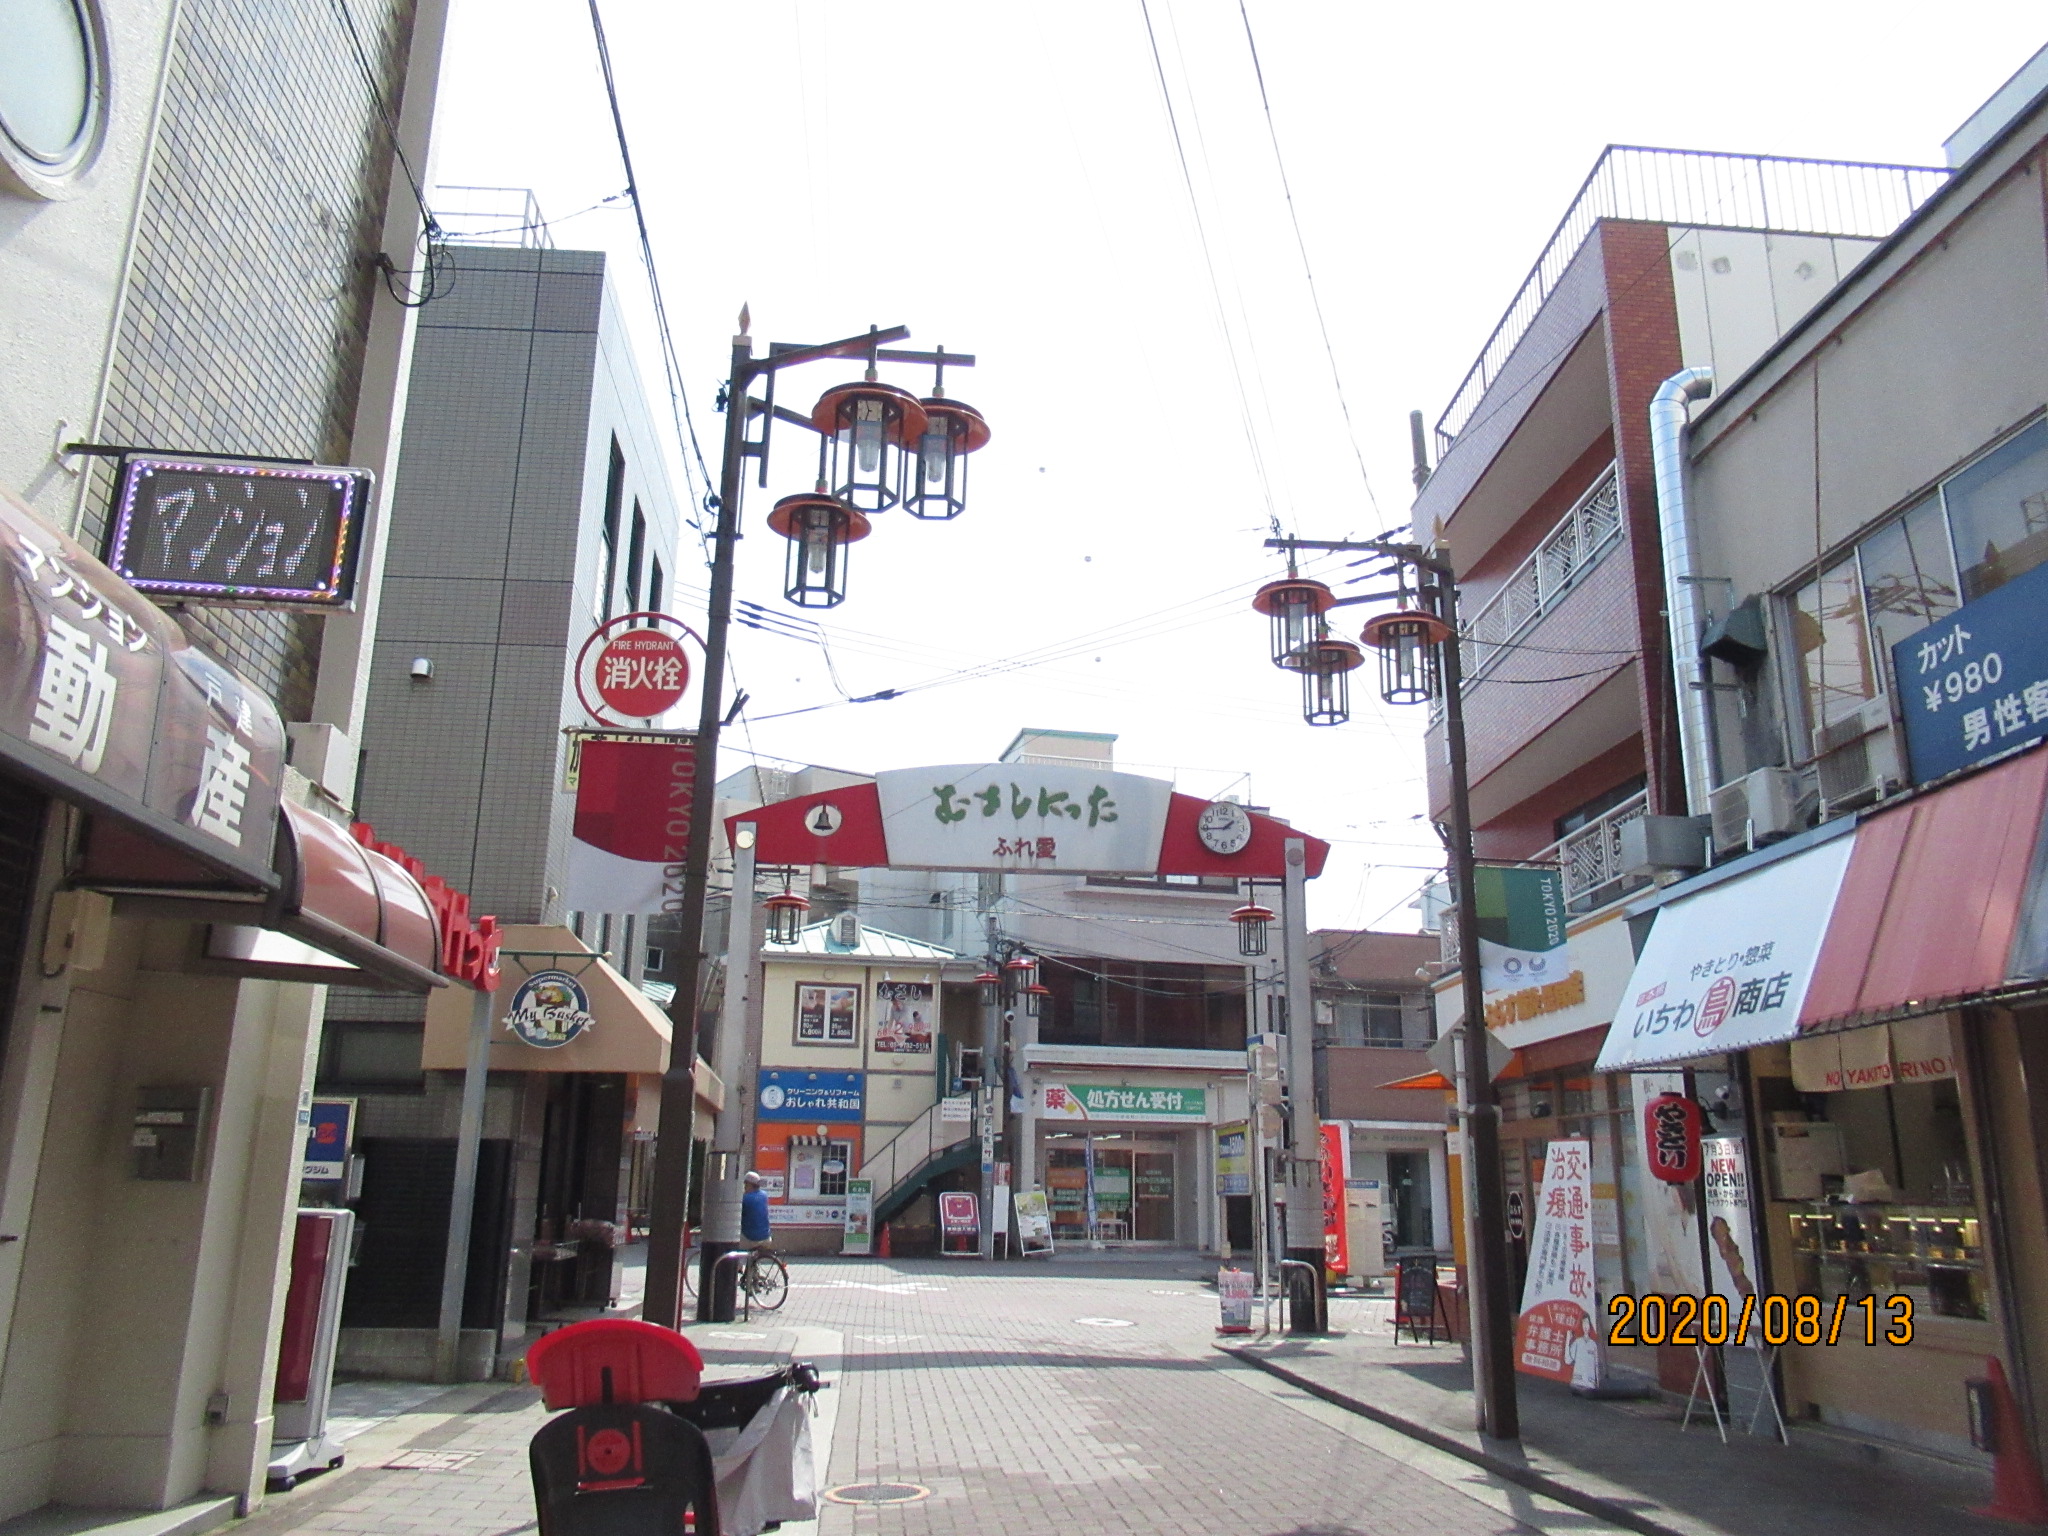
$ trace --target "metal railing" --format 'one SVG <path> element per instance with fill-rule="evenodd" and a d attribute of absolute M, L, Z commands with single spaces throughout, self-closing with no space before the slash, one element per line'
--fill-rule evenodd
<path fill-rule="evenodd" d="M 525 188 L 443 185 L 434 188 L 432 202 L 445 238 L 454 243 L 541 249 L 553 249 L 552 235 L 533 192 Z"/>
<path fill-rule="evenodd" d="M 1610 145 L 1602 154 L 1435 426 L 1439 459 L 1471 421 L 1487 389 L 1498 376 L 1589 235 L 1603 218 L 1878 240 L 1890 234 L 1948 179 L 1946 168 Z"/>
<path fill-rule="evenodd" d="M 889 1140 L 868 1153 L 860 1165 L 859 1176 L 874 1180 L 873 1194 L 878 1205 L 910 1174 L 932 1157 L 973 1135 L 973 1120 L 943 1120 L 943 1098 Z"/>
<path fill-rule="evenodd" d="M 1619 540 L 1622 524 L 1615 471 L 1611 465 L 1466 625 L 1464 663 L 1468 680 L 1483 674 L 1512 639 L 1552 608 Z"/>

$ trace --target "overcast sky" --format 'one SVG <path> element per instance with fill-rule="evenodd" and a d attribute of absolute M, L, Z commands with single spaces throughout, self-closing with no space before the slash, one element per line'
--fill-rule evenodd
<path fill-rule="evenodd" d="M 1939 165 L 1942 140 L 2048 37 L 2038 3 L 1657 6 L 1635 3 L 1395 6 L 1246 0 L 1279 147 L 1270 139 L 1238 0 L 1148 0 L 1128 0 L 882 3 L 878 0 L 602 0 L 627 127 L 702 448 L 716 470 L 714 396 L 743 301 L 758 341 L 827 341 L 880 323 L 980 358 L 948 384 L 992 421 L 964 518 L 938 526 L 887 513 L 853 554 L 848 602 L 819 615 L 829 648 L 735 630 L 734 669 L 753 701 L 729 748 L 861 770 L 992 758 L 1024 725 L 1116 732 L 1118 765 L 1267 806 L 1337 846 L 1311 901 L 1316 925 L 1413 928 L 1409 901 L 1439 852 L 1422 822 L 1418 712 L 1380 705 L 1364 672 L 1348 726 L 1303 725 L 1296 680 L 1271 668 L 1248 594 L 1280 567 L 1260 543 L 1274 523 L 1308 538 L 1368 535 L 1404 522 L 1410 498 L 1407 412 L 1435 419 L 1604 145 L 1609 142 Z M 607 200 L 624 187 L 583 0 L 469 0 L 456 8 L 439 124 L 435 181 L 532 188 L 561 247 L 608 249 L 649 389 L 663 411 L 660 361 L 629 216 Z M 815 450 L 791 431 L 778 435 L 770 489 L 750 497 L 738 593 L 781 610 L 782 544 L 760 522 L 775 496 L 809 488 Z M 852 370 L 820 364 L 784 378 L 781 401 L 801 407 Z M 1336 359 L 1333 378 L 1282 188 L 1283 165 Z M 926 684 L 901 700 L 853 705 L 841 697 Z M 701 614 L 702 558 L 687 549 L 676 567 L 695 582 Z M 1185 178 L 1160 85 L 1162 67 L 1186 158 Z M 926 394 L 926 370 L 884 376 Z"/>

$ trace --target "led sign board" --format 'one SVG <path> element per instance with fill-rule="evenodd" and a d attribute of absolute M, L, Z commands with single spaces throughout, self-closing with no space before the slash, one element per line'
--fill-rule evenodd
<path fill-rule="evenodd" d="M 122 460 L 106 563 L 137 589 L 155 598 L 237 606 L 281 606 L 330 610 L 351 609 L 372 481 L 369 472 L 345 467 L 283 465 L 132 455 Z"/>

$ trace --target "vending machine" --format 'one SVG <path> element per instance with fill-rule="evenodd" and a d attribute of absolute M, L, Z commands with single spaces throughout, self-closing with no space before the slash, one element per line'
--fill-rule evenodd
<path fill-rule="evenodd" d="M 275 1429 L 267 1480 L 272 1491 L 289 1490 L 304 1473 L 337 1468 L 343 1463 L 343 1445 L 327 1433 L 328 1411 L 338 1339 L 343 1296 L 356 1216 L 348 1209 L 300 1209 L 297 1218 L 274 1393 Z"/>

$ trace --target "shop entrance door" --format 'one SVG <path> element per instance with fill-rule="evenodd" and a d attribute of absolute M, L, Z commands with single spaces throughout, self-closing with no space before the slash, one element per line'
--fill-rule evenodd
<path fill-rule="evenodd" d="M 1071 1240 L 1172 1242 L 1177 1234 L 1176 1142 L 1169 1138 L 1136 1138 L 1120 1133 L 1059 1137 L 1048 1145 L 1044 1166 L 1055 1239 Z"/>
<path fill-rule="evenodd" d="M 1135 1240 L 1171 1242 L 1175 1235 L 1175 1157 L 1170 1147 L 1166 1150 L 1137 1150 L 1133 1153 L 1135 1180 L 1135 1212 L 1132 1235 Z"/>

